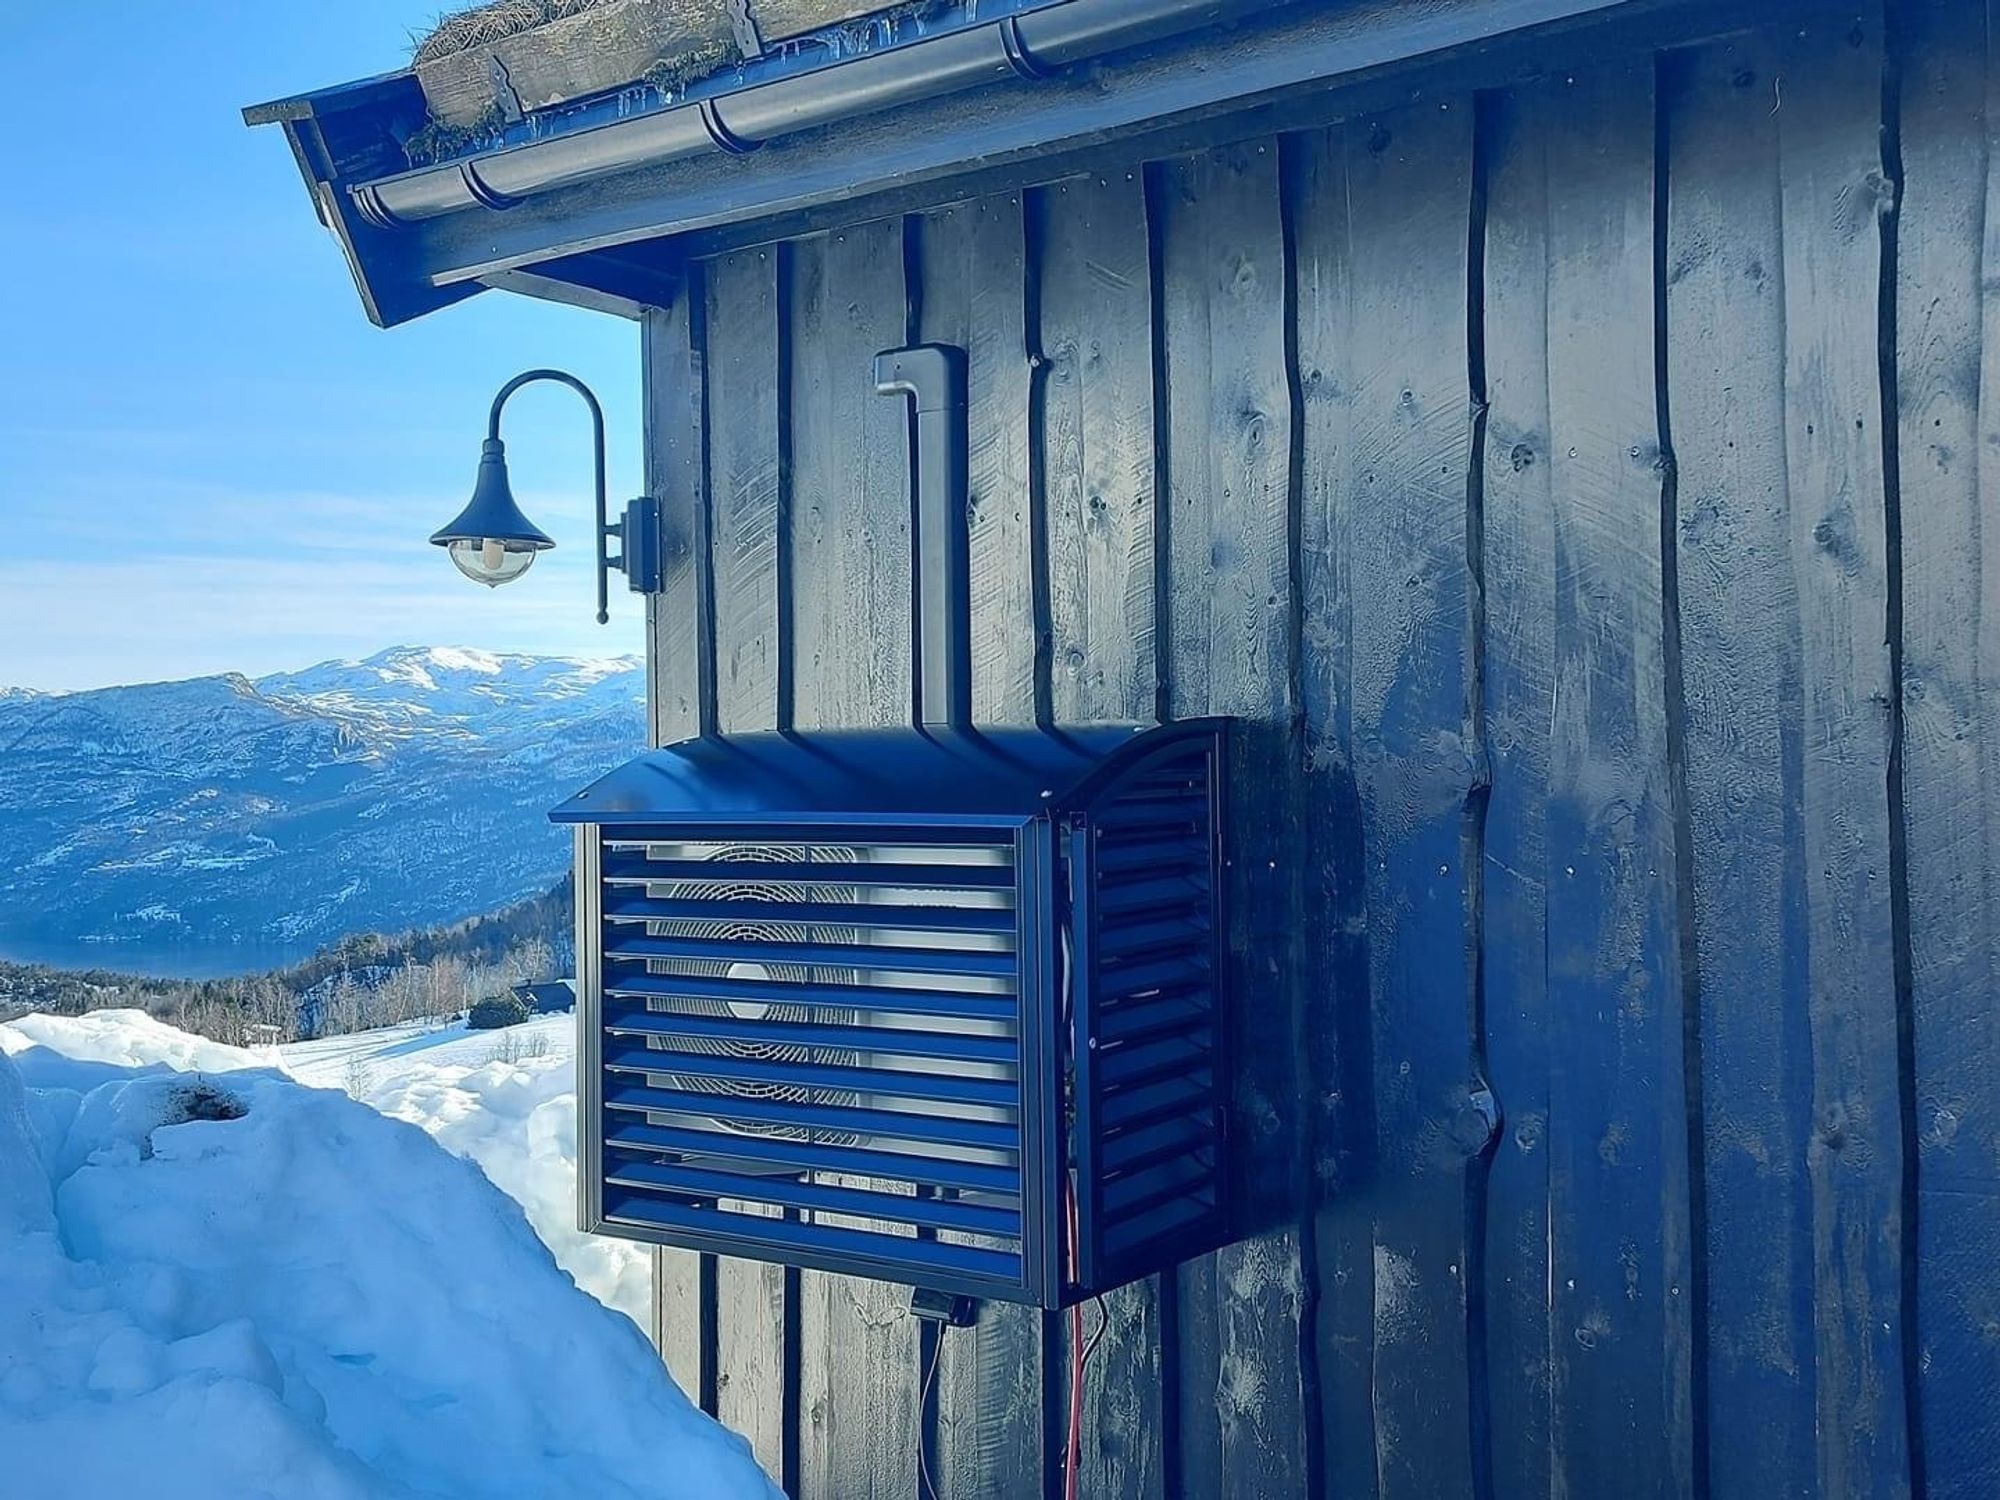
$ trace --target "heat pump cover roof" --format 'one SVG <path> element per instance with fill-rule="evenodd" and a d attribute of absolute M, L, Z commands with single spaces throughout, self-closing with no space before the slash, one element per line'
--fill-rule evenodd
<path fill-rule="evenodd" d="M 920 731 L 907 727 L 752 733 L 690 740 L 644 754 L 609 773 L 550 813 L 556 823 L 645 824 L 661 822 L 735 824 L 768 818 L 834 824 L 882 820 L 909 823 L 1013 825 L 1087 798 L 1102 774 L 1182 733 L 1213 727 L 1190 721 L 1158 728 L 1124 725 L 1045 730 L 1018 727 Z"/>

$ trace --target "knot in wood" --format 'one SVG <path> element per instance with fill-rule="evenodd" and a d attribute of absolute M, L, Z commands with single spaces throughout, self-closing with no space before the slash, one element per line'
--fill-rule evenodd
<path fill-rule="evenodd" d="M 1497 1137 L 1501 1122 L 1501 1112 L 1496 1096 L 1484 1083 L 1476 1082 L 1469 1089 L 1464 1103 L 1456 1110 L 1452 1123 L 1452 1136 L 1459 1148 L 1469 1156 L 1482 1153 Z"/>

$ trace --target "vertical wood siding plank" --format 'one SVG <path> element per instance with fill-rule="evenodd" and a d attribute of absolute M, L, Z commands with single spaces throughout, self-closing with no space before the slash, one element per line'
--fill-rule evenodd
<path fill-rule="evenodd" d="M 1036 713 L 1035 537 L 1028 481 L 1029 369 L 1024 317 L 1024 244 L 1020 195 L 1000 195 L 935 210 L 921 220 L 921 339 L 966 348 L 968 397 L 968 516 L 974 717 L 980 723 L 1034 723 Z M 974 1328 L 942 1330 L 936 1355 L 937 1461 L 930 1475 L 938 1496 L 969 1499 L 1036 1494 L 1043 1488 L 1044 1317 L 1038 1309 L 987 1301 Z"/>
<path fill-rule="evenodd" d="M 690 1250 L 656 1246 L 652 1255 L 653 1340 L 674 1379 L 690 1402 L 699 1404 L 702 1392 L 701 1256 Z"/>
<path fill-rule="evenodd" d="M 706 504 L 700 419 L 703 371 L 693 346 L 690 311 L 684 299 L 669 309 L 647 309 L 642 327 L 642 347 L 648 490 L 663 500 L 669 549 L 664 590 L 646 597 L 650 643 L 649 726 L 654 744 L 668 744 L 700 732 L 700 592 L 692 540 L 705 524 L 702 512 Z"/>
<path fill-rule="evenodd" d="M 1178 717 L 1217 712 L 1242 717 L 1232 781 L 1232 960 L 1237 995 L 1232 1155 L 1247 1237 L 1180 1270 L 1181 1482 L 1194 1493 L 1293 1494 L 1305 1486 L 1305 1414 L 1299 1345 L 1304 1286 L 1297 1233 L 1296 946 L 1299 937 L 1302 822 L 1293 698 L 1290 452 L 1285 253 L 1276 144 L 1252 143 L 1166 164 L 1162 200 L 1171 564 L 1171 708 Z"/>
<path fill-rule="evenodd" d="M 1668 224 L 1668 386 L 1677 465 L 1678 574 L 1703 1071 L 1708 1274 L 1711 1489 L 1716 1496 L 1811 1495 L 1814 1491 L 1813 1255 L 1805 1149 L 1812 1111 L 1811 995 L 1804 924 L 1802 664 L 1786 470 L 1783 250 L 1775 93 L 1789 86 L 1767 37 L 1714 44 L 1677 59 L 1662 112 L 1671 177 Z"/>
<path fill-rule="evenodd" d="M 989 197 L 938 211 L 923 221 L 925 278 L 922 299 L 922 338 L 958 344 L 968 352 L 968 524 L 973 711 L 977 722 L 1033 723 L 1039 698 L 1036 678 L 1039 641 L 1035 581 L 1037 530 L 1029 469 L 1029 369 L 1025 326 L 1024 236 L 1019 193 Z"/>
<path fill-rule="evenodd" d="M 1328 1494 L 1363 1498 L 1378 1493 L 1374 1399 L 1374 1193 L 1377 1155 L 1367 899 L 1370 883 L 1355 747 L 1355 508 L 1346 503 L 1345 465 L 1351 422 L 1344 394 L 1354 272 L 1346 205 L 1347 132 L 1336 130 L 1300 136 L 1291 154 L 1297 297 L 1296 351 L 1303 431 L 1300 561 L 1303 627 L 1301 672 L 1310 858 L 1305 909 L 1314 914 L 1307 968 L 1325 1013 L 1313 1041 L 1313 1068 L 1322 1082 L 1313 1127 L 1316 1271 L 1320 1295 L 1313 1335 L 1319 1356 L 1321 1439 Z"/>
<path fill-rule="evenodd" d="M 708 263 L 709 477 L 713 511 L 718 726 L 725 734 L 775 728 L 778 721 L 778 549 L 781 514 L 778 441 L 779 403 L 776 250 L 763 247 L 740 251 Z"/>
<path fill-rule="evenodd" d="M 792 541 L 794 587 L 792 652 L 796 725 L 805 728 L 907 723 L 912 711 L 911 520 L 908 486 L 907 404 L 874 393 L 873 355 L 905 343 L 901 222 L 878 221 L 798 241 L 795 254 Z"/>
<path fill-rule="evenodd" d="M 794 256 L 791 540 L 793 561 L 792 654 L 796 722 L 800 728 L 906 722 L 911 709 L 911 517 L 906 404 L 874 394 L 872 356 L 906 341 L 901 223 L 879 221 L 799 241 Z M 887 1284 L 808 1271 L 801 1274 L 801 1491 L 806 1497 L 909 1497 L 917 1486 L 920 1420 L 917 1325 L 907 1314 L 907 1291 Z"/>
<path fill-rule="evenodd" d="M 1154 514 L 1149 263 L 1143 191 L 1136 172 L 1076 179 L 1042 190 L 1041 351 L 1047 361 L 1043 414 L 1053 630 L 1053 693 L 1057 720 L 1149 719 L 1155 701 Z"/>
<path fill-rule="evenodd" d="M 1040 293 L 1038 343 L 1044 361 L 1039 422 L 1046 503 L 1054 711 L 1058 722 L 1150 719 L 1155 707 L 1154 503 L 1150 261 L 1142 183 L 1136 173 L 1074 179 L 1039 191 L 1032 218 L 1039 234 L 1030 251 Z M 1164 1493 L 1161 1331 L 1158 1278 L 1149 1278 L 1105 1295 L 1106 1326 L 1086 1378 L 1080 1493 L 1147 1500 Z"/>
<path fill-rule="evenodd" d="M 1548 208 L 1546 148 L 1550 123 L 1544 94 L 1530 89 L 1489 100 L 1479 119 L 1489 164 L 1483 294 L 1487 395 L 1482 560 L 1485 594 L 1484 686 L 1487 754 L 1492 772 L 1483 861 L 1486 1042 L 1490 1081 L 1506 1117 L 1488 1176 L 1485 1297 L 1494 1493 L 1501 1500 L 1548 1496 L 1559 1465 L 1552 1419 L 1553 1329 L 1550 1304 L 1550 1076 L 1552 1020 L 1548 993 L 1547 809 L 1554 663 L 1554 544 L 1547 350 Z"/>
<path fill-rule="evenodd" d="M 1792 549 L 1803 650 L 1804 847 L 1814 1070 L 1812 1130 L 1805 1147 L 1812 1194 L 1820 1483 L 1827 1494 L 1907 1492 L 1908 1478 L 1902 1363 L 1900 1204 L 1902 1176 L 1898 1074 L 1897 998 L 1888 789 L 1893 724 L 1879 318 L 1882 245 L 1877 217 L 1890 206 L 1879 141 L 1883 70 L 1880 10 L 1859 20 L 1846 15 L 1788 29 L 1780 62 L 1785 84 L 1778 120 L 1783 212 L 1787 451 Z"/>
<path fill-rule="evenodd" d="M 1607 69 L 1552 84 L 1558 98 L 1548 142 L 1548 344 L 1556 615 L 1548 817 L 1548 1004 L 1555 1028 L 1550 1090 L 1552 1291 L 1556 1320 L 1554 1388 L 1563 1480 L 1574 1494 L 1686 1494 L 1692 1489 L 1689 1234 L 1674 797 L 1669 761 L 1661 542 L 1662 470 L 1655 399 L 1654 93 L 1650 58 L 1645 69 Z"/>
<path fill-rule="evenodd" d="M 1482 778 L 1469 732 L 1470 612 L 1466 493 L 1470 446 L 1466 301 L 1471 111 L 1461 104 L 1380 115 L 1336 130 L 1324 147 L 1338 170 L 1299 206 L 1301 361 L 1310 405 L 1314 372 L 1322 376 L 1324 420 L 1308 447 L 1308 473 L 1327 466 L 1308 491 L 1341 515 L 1318 523 L 1345 543 L 1348 593 L 1344 628 L 1351 760 L 1362 818 L 1375 1103 L 1372 1373 L 1376 1478 L 1382 1495 L 1471 1494 L 1475 1442 L 1468 1401 L 1467 1161 L 1486 1141 L 1469 1117 L 1469 879 L 1461 855 L 1469 802 Z M 1329 236 L 1338 279 L 1315 265 Z M 1306 308 L 1307 288 L 1332 304 Z"/>
<path fill-rule="evenodd" d="M 2000 1492 L 2000 1250 L 2000 929 L 2000 490 L 2000 104 L 1994 6 L 1919 0 L 1904 9 L 1901 143 L 1904 172 L 1898 236 L 1898 302 L 1903 618 L 1903 756 L 1920 1152 L 1918 1278 L 1925 1472 L 1931 1500 L 1968 1500 Z"/>
<path fill-rule="evenodd" d="M 705 504 L 699 413 L 701 370 L 694 357 L 688 306 L 684 299 L 669 309 L 648 309 L 641 327 L 647 490 L 663 500 L 669 551 L 664 591 L 646 596 L 649 648 L 648 728 L 653 745 L 662 745 L 693 736 L 699 731 L 700 676 L 697 657 L 702 644 L 695 562 L 690 539 L 701 531 L 697 511 Z M 664 1360 L 691 1402 L 701 1399 L 705 1331 L 702 1325 L 701 1256 L 691 1251 L 661 1247 L 653 1250 L 653 1339 Z"/>
<path fill-rule="evenodd" d="M 779 380 L 775 251 L 763 248 L 740 251 L 707 264 L 708 467 L 712 512 L 712 561 L 718 728 L 727 733 L 774 728 L 779 715 L 777 561 L 780 508 L 778 461 Z M 798 1315 L 786 1302 L 786 1269 L 776 1264 L 722 1256 L 717 1263 L 717 1416 L 748 1439 L 760 1464 L 782 1484 L 786 1446 L 785 1359 L 787 1319 Z"/>

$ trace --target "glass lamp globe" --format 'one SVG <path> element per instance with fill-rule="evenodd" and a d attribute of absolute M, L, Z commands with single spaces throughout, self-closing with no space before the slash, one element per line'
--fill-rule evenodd
<path fill-rule="evenodd" d="M 497 587 L 521 577 L 531 566 L 540 547 L 526 541 L 496 537 L 454 539 L 447 543 L 447 553 L 458 570 L 471 580 L 489 587 Z"/>
<path fill-rule="evenodd" d="M 536 552 L 552 547 L 554 542 L 522 514 L 511 493 L 502 442 L 490 437 L 484 444 L 472 499 L 456 519 L 430 536 L 431 543 L 446 548 L 453 563 L 466 577 L 491 588 L 520 577 L 531 566 Z"/>

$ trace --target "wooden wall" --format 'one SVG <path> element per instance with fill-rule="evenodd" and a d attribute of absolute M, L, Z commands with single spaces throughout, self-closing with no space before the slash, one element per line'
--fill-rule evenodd
<path fill-rule="evenodd" d="M 2000 1495 L 2000 290 L 1995 24 L 1975 0 L 1863 6 L 1499 88 L 1416 93 L 1391 110 L 714 257 L 647 330 L 652 483 L 678 508 L 685 545 L 654 613 L 655 733 L 903 720 L 909 713 L 910 498 L 905 404 L 871 394 L 872 354 L 920 338 L 970 350 L 975 705 L 990 721 L 1232 713 L 1248 721 L 1237 778 L 1238 1164 L 1251 1212 L 1240 1244 L 1112 1297 L 1087 1381 L 1082 1493 L 1095 1496 Z M 1057 1494 L 1069 1355 L 1062 1321 L 1003 1306 L 944 1338 L 904 1316 L 901 1290 L 663 1251 L 661 1342 L 675 1373 L 799 1495 Z"/>

